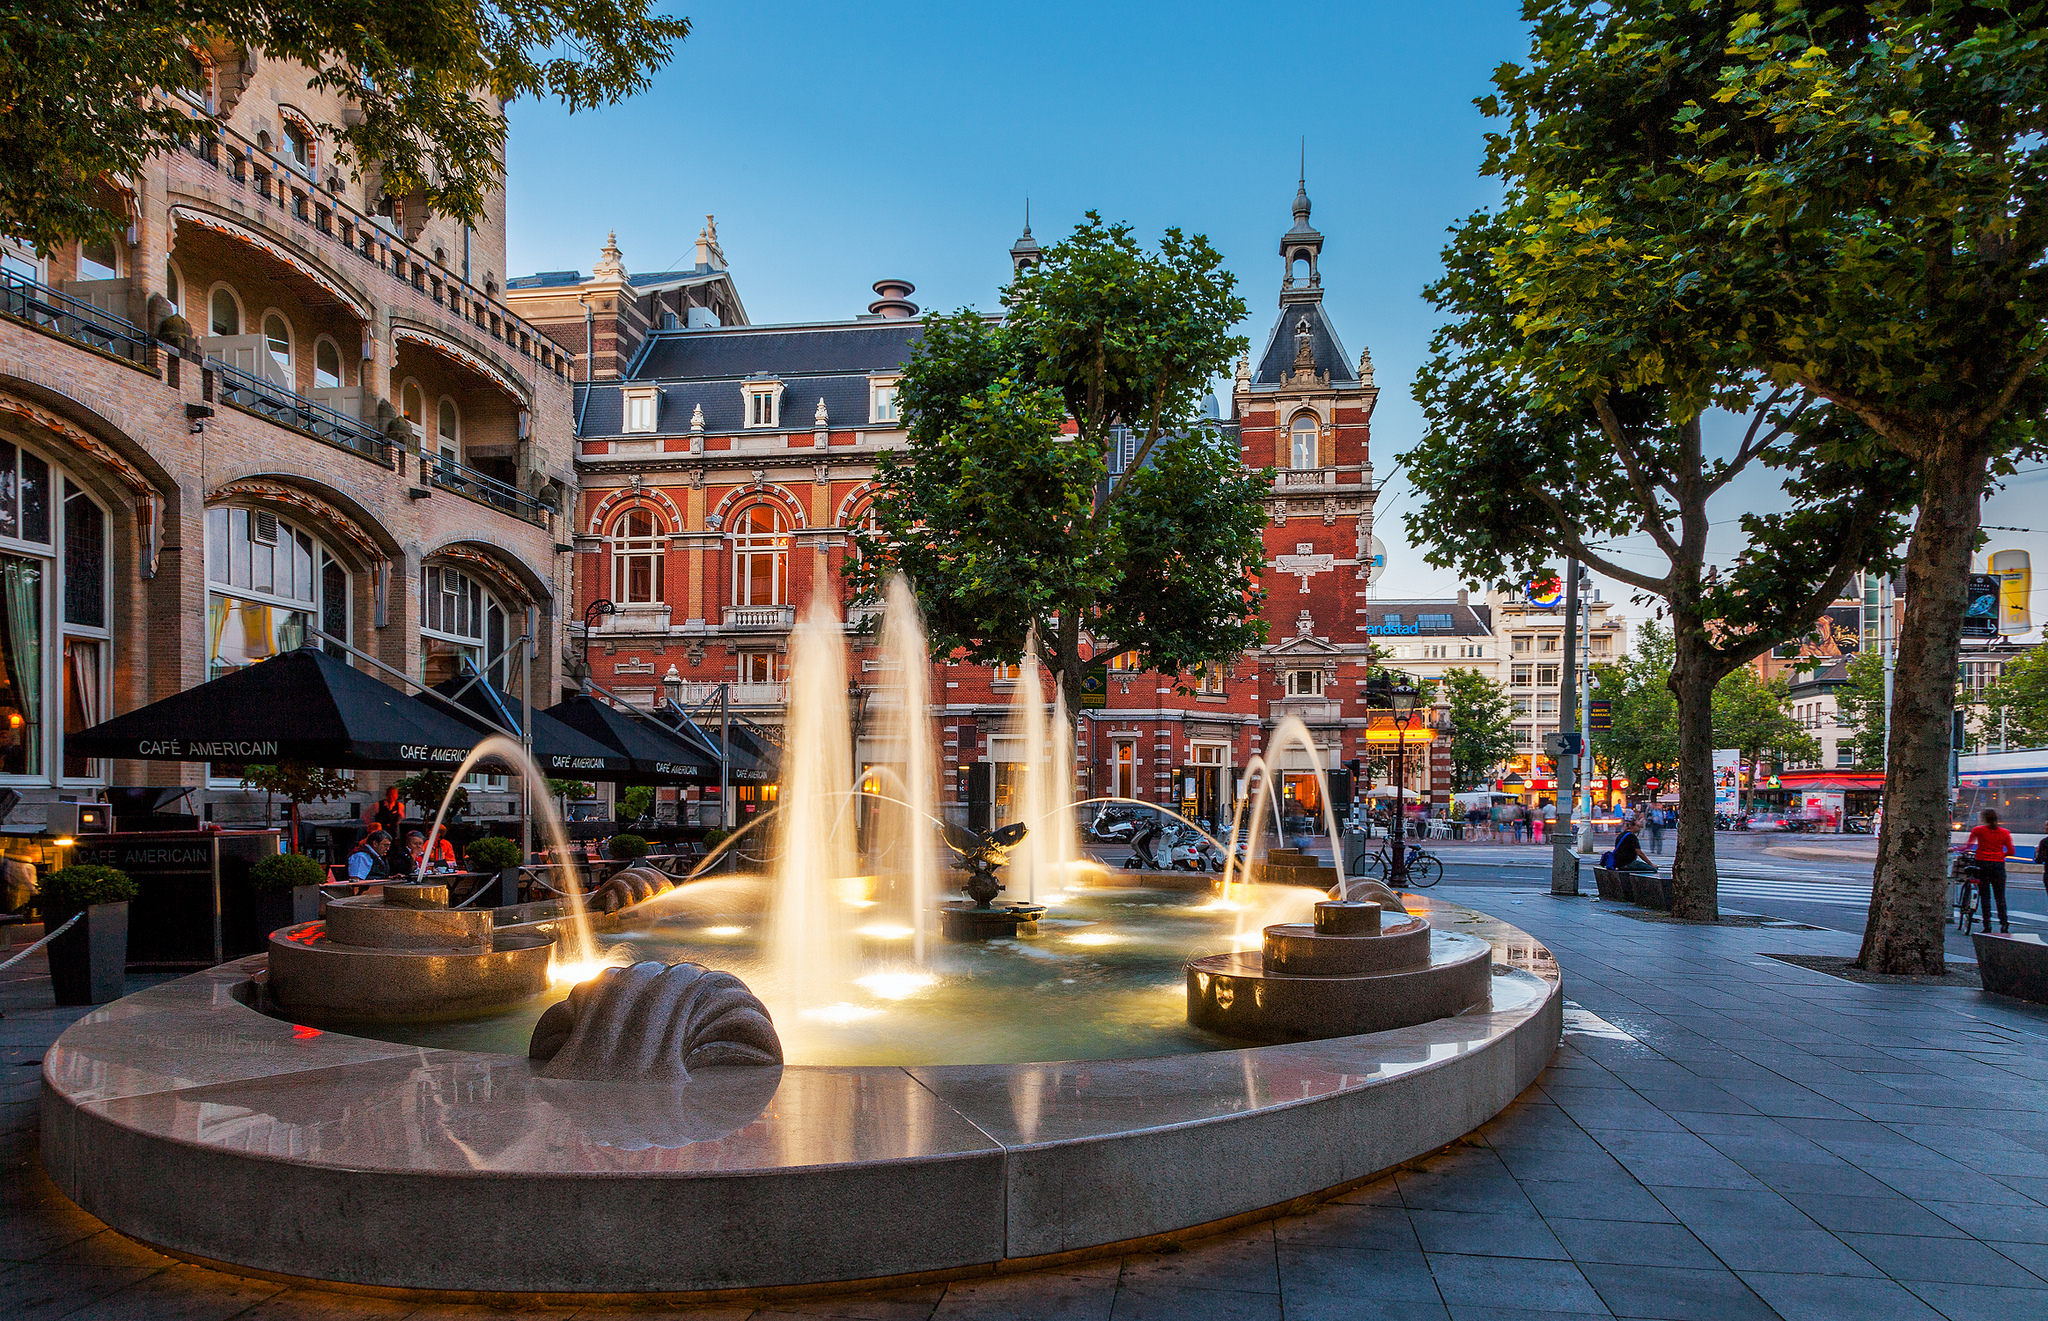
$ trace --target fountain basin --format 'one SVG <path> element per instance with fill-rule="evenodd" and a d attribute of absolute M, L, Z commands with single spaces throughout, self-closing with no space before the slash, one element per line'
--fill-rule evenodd
<path fill-rule="evenodd" d="M 334 942 L 319 935 L 320 922 L 281 929 L 271 935 L 264 988 L 271 1002 L 285 1013 L 320 1020 L 426 1021 L 484 1015 L 530 999 L 548 990 L 555 941 L 547 935 L 495 933 L 484 946 L 370 948 Z"/>
<path fill-rule="evenodd" d="M 1427 962 L 1366 973 L 1307 975 L 1273 973 L 1259 953 L 1237 952 L 1193 960 L 1187 964 L 1188 1018 L 1196 1026 L 1243 1039 L 1274 1041 L 1321 1039 L 1375 1033 L 1457 1015 L 1486 1004 L 1491 991 L 1492 950 L 1486 940 L 1427 930 Z M 1366 942 L 1380 937 L 1319 937 L 1320 941 Z"/>
<path fill-rule="evenodd" d="M 1418 967 L 1430 962 L 1431 931 L 1427 923 L 1415 918 L 1399 924 L 1389 924 L 1376 934 L 1324 934 L 1308 923 L 1277 924 L 1265 928 L 1262 949 L 1264 970 L 1272 973 L 1295 976 L 1326 976 L 1379 973 L 1410 966 Z"/>
<path fill-rule="evenodd" d="M 445 905 L 445 888 L 441 890 L 445 906 L 439 908 L 414 906 L 408 903 L 382 902 L 376 894 L 329 900 L 323 915 L 325 939 L 333 944 L 385 949 L 485 951 L 491 949 L 494 930 L 494 914 L 488 909 L 450 910 Z"/>
<path fill-rule="evenodd" d="M 1563 1024 L 1560 974 L 1541 943 L 1502 922 L 1442 903 L 1416 904 L 1492 949 L 1490 1008 L 1366 1036 L 1154 1058 L 1033 1064 L 704 1069 L 682 1088 L 547 1080 L 522 1056 L 407 1046 L 300 1027 L 252 1008 L 256 957 L 151 988 L 80 1019 L 44 1056 L 42 1160 L 64 1194 L 123 1233 L 182 1256 L 276 1275 L 496 1301 L 506 1294 L 644 1294 L 687 1300 L 719 1291 L 982 1274 L 1120 1246 L 1228 1218 L 1280 1213 L 1295 1200 L 1360 1181 L 1467 1134 L 1512 1101 L 1551 1059 Z"/>
<path fill-rule="evenodd" d="M 1044 906 L 1021 904 L 984 908 L 964 901 L 940 904 L 941 934 L 949 940 L 978 940 L 1007 939 L 1037 933 L 1039 920 L 1046 910 Z"/>

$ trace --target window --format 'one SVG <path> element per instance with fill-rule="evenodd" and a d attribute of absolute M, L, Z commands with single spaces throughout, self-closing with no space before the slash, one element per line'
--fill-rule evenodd
<path fill-rule="evenodd" d="M 1525 717 L 1530 714 L 1530 699 L 1526 697 L 1517 697 L 1512 699 L 1514 714 L 1519 717 Z"/>
<path fill-rule="evenodd" d="M 1128 799 L 1137 797 L 1136 746 L 1134 742 L 1120 741 L 1113 743 L 1111 796 Z"/>
<path fill-rule="evenodd" d="M 1538 665 L 1536 684 L 1540 687 L 1554 687 L 1558 685 L 1560 667 L 1554 664 Z"/>
<path fill-rule="evenodd" d="M 1398 629 L 1404 625 L 1404 616 L 1400 613 L 1387 613 L 1382 616 L 1381 622 L 1383 626 Z"/>
<path fill-rule="evenodd" d="M 1532 681 L 1532 667 L 1527 664 L 1517 664 L 1512 667 L 1511 685 L 1519 687 L 1531 686 Z"/>
<path fill-rule="evenodd" d="M 1845 769 L 1854 767 L 1855 761 L 1853 745 L 1847 742 L 1843 742 L 1837 746 L 1837 768 Z"/>
<path fill-rule="evenodd" d="M 1115 672 L 1137 672 L 1140 668 L 1139 652 L 1134 649 L 1125 652 L 1111 658 L 1108 664 L 1108 670 Z"/>
<path fill-rule="evenodd" d="M 1417 624 L 1425 631 L 1450 631 L 1453 627 L 1452 616 L 1445 613 L 1422 613 L 1417 615 Z"/>
<path fill-rule="evenodd" d="M 770 504 L 755 504 L 744 510 L 735 522 L 735 606 L 779 605 L 788 602 L 788 522 L 779 509 Z"/>
<path fill-rule="evenodd" d="M 1591 654 L 1601 655 L 1610 654 L 1610 639 L 1605 636 L 1598 636 L 1587 639 Z"/>
<path fill-rule="evenodd" d="M 183 315 L 182 294 L 182 281 L 175 263 L 167 258 L 165 265 L 165 295 L 174 315 Z"/>
<path fill-rule="evenodd" d="M 897 400 L 898 386 L 894 380 L 884 383 L 878 383 L 873 387 L 872 398 L 871 421 L 878 423 L 894 423 L 899 420 Z"/>
<path fill-rule="evenodd" d="M 330 339 L 323 337 L 316 341 L 313 380 L 314 388 L 335 389 L 343 386 L 342 365 L 338 346 Z"/>
<path fill-rule="evenodd" d="M 284 375 L 284 380 L 289 384 L 292 380 L 292 335 L 289 325 L 283 316 L 274 311 L 265 315 L 263 326 L 265 345 L 271 359 Z"/>
<path fill-rule="evenodd" d="M 613 600 L 621 604 L 651 604 L 665 601 L 664 562 L 664 542 L 657 519 L 651 509 L 640 507 L 627 510 L 613 526 Z"/>
<path fill-rule="evenodd" d="M 1553 695 L 1540 695 L 1536 700 L 1536 705 L 1535 709 L 1538 716 L 1556 716 L 1558 711 L 1558 698 Z"/>
<path fill-rule="evenodd" d="M 625 398 L 623 430 L 630 433 L 650 433 L 656 430 L 659 399 L 658 392 L 651 390 L 629 392 Z"/>
<path fill-rule="evenodd" d="M 1323 693 L 1324 673 L 1320 670 L 1296 670 L 1287 672 L 1286 681 L 1286 691 L 1288 696 L 1319 696 Z"/>
<path fill-rule="evenodd" d="M 1208 662 L 1203 667 L 1201 673 L 1201 692 L 1205 694 L 1216 695 L 1225 693 L 1226 667 L 1222 662 Z"/>
<path fill-rule="evenodd" d="M 1546 635 L 1541 638 L 1538 650 L 1545 652 L 1554 652 L 1559 650 L 1560 638 L 1555 635 Z"/>
<path fill-rule="evenodd" d="M 78 278 L 82 281 L 116 279 L 120 277 L 119 260 L 119 250 L 113 240 L 102 238 L 84 241 L 80 244 Z"/>
<path fill-rule="evenodd" d="M 1512 651 L 1517 654 L 1528 654 L 1532 649 L 1532 638 L 1526 634 L 1512 638 Z"/>
<path fill-rule="evenodd" d="M 739 682 L 771 683 L 778 681 L 778 658 L 776 654 L 765 652 L 742 653 L 739 658 Z"/>
<path fill-rule="evenodd" d="M 1518 725 L 1513 729 L 1514 745 L 1519 748 L 1528 748 L 1532 746 L 1532 732 L 1529 726 Z"/>
<path fill-rule="evenodd" d="M 300 125 L 286 118 L 283 124 L 284 154 L 303 171 L 310 173 L 312 166 L 312 141 L 310 133 Z"/>
<path fill-rule="evenodd" d="M 239 336 L 242 332 L 242 315 L 239 301 L 234 291 L 223 284 L 214 289 L 209 300 L 211 333 L 215 336 Z"/>
<path fill-rule="evenodd" d="M 0 777 L 31 777 L 48 784 L 53 751 L 61 758 L 61 735 L 104 719 L 106 683 L 106 513 L 93 499 L 34 452 L 0 440 Z M 74 779 L 99 774 L 99 764 L 73 759 L 62 762 L 62 773 Z M 51 509 L 60 483 L 66 503 L 60 511 Z"/>
<path fill-rule="evenodd" d="M 437 447 L 441 458 L 446 461 L 459 463 L 461 458 L 460 419 L 458 407 L 452 399 L 444 396 L 439 402 L 437 413 Z"/>
<path fill-rule="evenodd" d="M 1319 447 L 1319 426 L 1316 418 L 1312 413 L 1304 412 L 1294 417 L 1290 428 L 1291 450 L 1291 467 L 1297 469 L 1312 469 L 1320 466 Z"/>
<path fill-rule="evenodd" d="M 778 425 L 778 387 L 752 387 L 747 392 L 747 426 L 751 428 L 771 428 Z"/>
<path fill-rule="evenodd" d="M 507 612 L 503 604 L 469 573 L 444 565 L 428 565 L 422 572 L 422 670 L 425 683 L 434 684 L 464 673 L 484 672 L 490 682 L 504 688 L 508 675 L 503 652 L 507 642 Z"/>
<path fill-rule="evenodd" d="M 415 445 L 420 444 L 423 434 L 423 394 L 418 384 L 412 381 L 406 381 L 401 390 L 401 411 L 410 427 Z"/>
<path fill-rule="evenodd" d="M 208 678 L 213 678 L 301 646 L 316 619 L 321 630 L 347 638 L 347 575 L 312 535 L 285 522 L 266 509 L 215 507 L 207 510 Z"/>

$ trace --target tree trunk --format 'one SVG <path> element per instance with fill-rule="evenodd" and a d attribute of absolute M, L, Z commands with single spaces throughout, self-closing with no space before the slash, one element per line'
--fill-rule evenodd
<path fill-rule="evenodd" d="M 1669 684 L 1677 703 L 1679 814 L 1673 868 L 1673 915 L 1690 921 L 1718 921 L 1718 883 L 1715 842 L 1712 694 L 1716 683 L 1704 624 L 1674 611 L 1675 654 Z"/>
<path fill-rule="evenodd" d="M 1078 723 L 1081 715 L 1082 683 L 1087 662 L 1079 657 L 1080 618 L 1076 612 L 1063 612 L 1055 622 L 1058 652 L 1061 659 L 1061 666 L 1058 675 L 1059 690 L 1064 700 L 1067 720 Z"/>
<path fill-rule="evenodd" d="M 1967 580 L 1980 520 L 1980 502 L 1987 475 L 1987 446 L 1949 448 L 1925 465 L 1919 514 L 1904 564 L 1905 608 L 1895 667 L 1882 826 L 1874 887 L 1858 966 L 1881 973 L 1944 975 L 1950 812 L 1949 745 Z"/>

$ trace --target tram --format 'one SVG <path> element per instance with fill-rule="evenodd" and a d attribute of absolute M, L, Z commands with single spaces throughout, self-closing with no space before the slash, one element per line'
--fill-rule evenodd
<path fill-rule="evenodd" d="M 1965 755 L 1959 758 L 1959 782 L 1952 818 L 1952 845 L 1962 845 L 1985 807 L 1997 811 L 2001 824 L 2011 832 L 2019 861 L 2044 861 L 2040 851 L 2044 830 L 2048 828 L 2048 747 L 2023 750 Z"/>

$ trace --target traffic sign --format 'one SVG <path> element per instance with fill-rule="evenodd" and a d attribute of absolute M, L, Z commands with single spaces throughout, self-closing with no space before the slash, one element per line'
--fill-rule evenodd
<path fill-rule="evenodd" d="M 1544 736 L 1543 744 L 1545 753 L 1553 758 L 1565 755 L 1578 756 L 1583 748 L 1582 736 L 1576 732 L 1553 732 Z"/>
<path fill-rule="evenodd" d="M 1588 707 L 1588 729 L 1592 732 L 1611 732 L 1612 724 L 1611 699 L 1590 699 Z"/>

